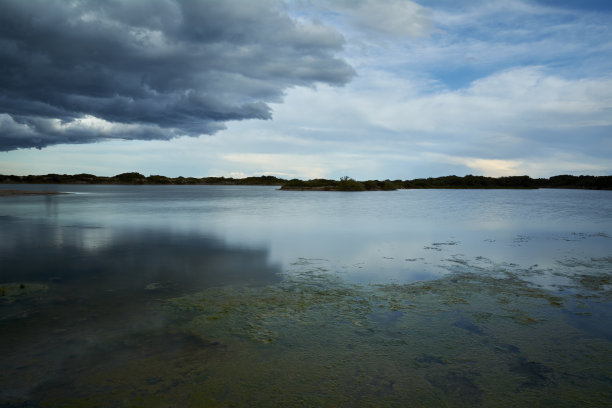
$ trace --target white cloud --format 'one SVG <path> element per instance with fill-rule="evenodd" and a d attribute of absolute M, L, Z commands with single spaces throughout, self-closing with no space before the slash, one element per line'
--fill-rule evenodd
<path fill-rule="evenodd" d="M 563 76 L 602 76 L 610 71 L 609 56 L 612 49 L 612 39 L 609 14 L 599 13 L 578 13 L 556 8 L 542 6 L 529 2 L 505 1 L 477 1 L 460 3 L 451 8 L 430 8 L 429 17 L 435 26 L 429 37 L 408 41 L 390 41 L 383 43 L 368 40 L 367 54 L 355 58 L 362 64 L 377 65 L 396 72 L 409 73 L 422 72 L 442 81 L 454 88 L 461 88 L 473 80 L 513 66 L 544 65 L 561 72 Z M 352 52 L 364 52 L 358 47 L 352 47 Z"/>
<path fill-rule="evenodd" d="M 448 161 L 462 164 L 473 170 L 478 174 L 485 174 L 492 177 L 497 177 L 518 175 L 522 175 L 521 171 L 523 171 L 522 167 L 523 161 L 513 160 L 485 159 L 477 158 L 469 158 L 451 157 Z"/>
<path fill-rule="evenodd" d="M 355 23 L 363 27 L 378 33 L 400 37 L 404 36 L 417 37 L 429 35 L 433 29 L 433 23 L 429 16 L 427 9 L 411 1 L 403 0 L 385 0 L 381 1 L 367 0 L 355 2 L 342 3 L 345 7 L 342 8 L 354 19 Z"/>
<path fill-rule="evenodd" d="M 578 153 L 566 151 L 558 151 L 549 155 L 541 157 L 536 160 L 523 160 L 521 167 L 524 171 L 521 173 L 538 177 L 547 177 L 553 175 L 567 174 L 582 175 L 611 175 L 612 171 L 609 158 L 606 157 L 602 158 L 594 157 Z"/>
<path fill-rule="evenodd" d="M 270 154 L 240 153 L 234 154 L 230 153 L 222 156 L 222 159 L 230 164 L 244 168 L 248 174 L 253 174 L 272 175 L 284 178 L 291 178 L 302 177 L 310 179 L 325 177 L 328 171 L 325 161 L 320 156 L 278 153 L 276 154 Z"/>
<path fill-rule="evenodd" d="M 463 166 L 466 171 L 489 175 L 506 175 L 525 174 L 532 168 L 539 175 L 545 174 L 545 167 L 527 167 L 530 161 L 541 161 L 572 146 L 574 154 L 582 154 L 571 168 L 602 171 L 601 165 L 588 167 L 589 156 L 600 152 L 606 129 L 612 126 L 612 78 L 595 78 L 571 80 L 548 74 L 543 67 L 522 67 L 503 71 L 477 81 L 464 90 L 437 90 L 432 94 L 409 79 L 388 76 L 383 80 L 378 72 L 372 72 L 372 77 L 361 76 L 346 88 L 293 89 L 288 93 L 284 104 L 275 106 L 275 120 L 261 126 L 275 129 L 276 134 L 290 134 L 293 141 L 301 141 L 301 145 L 294 148 L 331 158 L 331 152 L 349 151 L 360 157 L 378 158 L 382 163 L 369 169 L 392 175 L 391 163 L 397 166 L 402 155 L 407 159 L 430 154 L 443 154 L 457 159 L 443 162 Z M 605 126 L 599 132 L 596 127 L 592 143 L 585 143 L 584 128 Z M 329 162 L 321 167 L 331 169 L 337 166 Z M 357 159 L 353 168 L 361 168 Z"/>
<path fill-rule="evenodd" d="M 612 77 L 570 80 L 547 74 L 545 69 L 538 67 L 520 67 L 500 72 L 474 82 L 468 88 L 459 90 L 436 90 L 432 93 L 416 84 L 412 80 L 388 74 L 386 80 L 378 80 L 379 73 L 373 72 L 374 78 L 361 76 L 352 84 L 344 88 L 321 87 L 316 91 L 308 89 L 293 89 L 287 95 L 285 104 L 275 106 L 275 125 L 291 127 L 293 123 L 302 123 L 306 117 L 310 128 L 321 129 L 321 133 L 334 137 L 345 138 L 348 131 L 353 132 L 353 138 L 359 138 L 359 133 L 381 130 L 415 136 L 419 136 L 454 135 L 477 137 L 502 136 L 505 141 L 516 141 L 517 137 L 525 136 L 533 130 L 568 128 L 577 130 L 585 126 L 612 126 Z"/>
<path fill-rule="evenodd" d="M 333 23 L 345 32 L 354 37 L 367 38 L 373 35 L 397 39 L 405 37 L 422 37 L 430 35 L 435 28 L 428 9 L 410 0 L 330 0 L 326 1 L 302 0 L 287 0 L 288 5 L 292 7 L 296 13 L 317 18 L 322 18 Z"/>

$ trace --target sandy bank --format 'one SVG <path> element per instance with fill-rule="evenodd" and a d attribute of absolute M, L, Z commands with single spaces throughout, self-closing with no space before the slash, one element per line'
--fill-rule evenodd
<path fill-rule="evenodd" d="M 64 194 L 68 194 L 70 193 L 66 193 L 54 191 L 35 191 L 13 190 L 1 190 L 0 188 L 0 197 L 5 196 L 9 196 L 32 195 L 53 195 Z"/>

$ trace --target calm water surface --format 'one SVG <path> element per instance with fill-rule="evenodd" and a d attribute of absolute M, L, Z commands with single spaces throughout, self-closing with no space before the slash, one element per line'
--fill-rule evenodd
<path fill-rule="evenodd" d="M 4 361 L 0 373 L 0 406 L 420 406 L 606 406 L 612 397 L 611 297 L 612 255 L 612 192 L 573 190 L 414 190 L 354 193 L 281 191 L 274 187 L 228 186 L 75 186 L 1 185 L 6 189 L 59 190 L 69 195 L 0 197 L 0 351 Z"/>

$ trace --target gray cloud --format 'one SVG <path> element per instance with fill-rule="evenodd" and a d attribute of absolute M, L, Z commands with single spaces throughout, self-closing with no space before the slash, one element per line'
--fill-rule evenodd
<path fill-rule="evenodd" d="M 238 0 L 222 1 L 161 0 L 67 1 L 3 0 L 0 4 L 0 150 L 47 146 L 59 143 L 87 143 L 110 138 L 135 139 L 168 139 L 183 135 L 211 134 L 222 128 L 225 121 L 271 118 L 271 110 L 267 103 L 280 101 L 286 89 L 295 86 L 311 86 L 318 82 L 342 86 L 354 76 L 354 69 L 334 55 L 343 48 L 344 38 L 333 29 L 319 24 L 294 21 L 283 10 L 282 4 L 275 0 L 248 2 Z"/>

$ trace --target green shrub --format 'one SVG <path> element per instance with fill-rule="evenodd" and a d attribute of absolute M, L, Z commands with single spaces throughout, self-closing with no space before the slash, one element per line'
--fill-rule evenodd
<path fill-rule="evenodd" d="M 337 185 L 337 190 L 340 191 L 364 191 L 367 189 L 366 188 L 364 184 L 346 176 L 341 178 Z"/>

